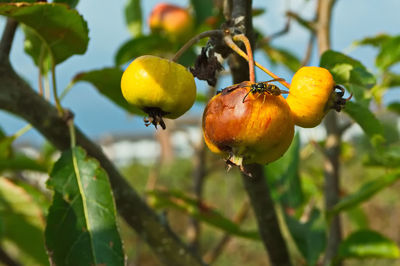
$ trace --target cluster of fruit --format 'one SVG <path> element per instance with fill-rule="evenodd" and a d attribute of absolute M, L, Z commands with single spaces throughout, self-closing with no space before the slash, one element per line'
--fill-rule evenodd
<path fill-rule="evenodd" d="M 293 138 L 295 125 L 308 128 L 317 126 L 329 110 L 333 108 L 338 110 L 344 105 L 343 90 L 335 84 L 332 76 L 328 70 L 320 67 L 303 67 L 295 73 L 290 86 L 290 92 L 282 91 L 276 86 L 269 82 L 251 83 L 247 81 L 226 88 L 212 98 L 205 109 L 203 117 L 203 132 L 205 141 L 210 150 L 227 158 L 228 163 L 240 166 L 244 164 L 255 163 L 265 164 L 276 160 L 282 156 L 288 148 Z M 281 93 L 289 93 L 287 98 L 282 97 Z M 337 87 L 340 91 L 336 92 Z"/>
<path fill-rule="evenodd" d="M 320 67 L 302 67 L 294 74 L 289 91 L 283 91 L 271 82 L 282 81 L 278 79 L 258 83 L 247 81 L 230 86 L 218 92 L 208 103 L 204 111 L 202 123 L 204 139 L 210 150 L 224 157 L 229 165 L 236 165 L 240 167 L 244 164 L 256 163 L 265 164 L 276 160 L 282 156 L 291 144 L 294 134 L 294 125 L 308 128 L 317 126 L 330 109 L 340 110 L 347 101 L 343 99 L 344 89 L 335 84 L 333 77 L 329 71 Z M 163 117 L 173 119 L 178 118 L 191 108 L 196 98 L 196 87 L 193 75 L 183 66 L 173 61 L 150 55 L 145 55 L 134 60 L 125 71 L 122 77 L 121 86 L 123 95 L 128 102 L 140 108 L 150 116 L 144 120 L 147 125 L 151 124 L 165 128 Z M 286 100 L 281 94 L 288 93 Z"/>
<path fill-rule="evenodd" d="M 338 110 L 346 103 L 342 98 L 344 90 L 336 85 L 329 71 L 320 67 L 303 67 L 295 73 L 286 99 L 280 94 L 285 92 L 269 82 L 252 83 L 247 81 L 225 88 L 214 96 L 206 106 L 203 116 L 203 131 L 205 141 L 210 150 L 227 158 L 229 163 L 240 165 L 244 163 L 269 163 L 281 157 L 290 145 L 294 134 L 294 125 L 305 127 L 314 127 L 318 125 L 329 110 L 333 108 Z M 149 118 L 145 120 L 147 124 L 159 125 L 164 128 L 163 117 L 173 119 L 180 117 L 193 105 L 196 95 L 196 86 L 193 76 L 186 68 L 179 64 L 166 59 L 149 55 L 145 55 L 134 60 L 125 71 L 122 77 L 121 86 L 123 95 L 128 102 L 140 108 L 148 114 Z"/>

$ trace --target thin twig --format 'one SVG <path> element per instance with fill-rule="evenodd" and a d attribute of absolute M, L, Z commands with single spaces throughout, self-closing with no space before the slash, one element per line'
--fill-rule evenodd
<path fill-rule="evenodd" d="M 301 66 L 304 66 L 308 64 L 311 58 L 312 53 L 314 45 L 315 38 L 315 34 L 313 31 L 310 35 L 310 36 L 307 47 L 305 55 L 301 63 Z"/>
<path fill-rule="evenodd" d="M 44 57 L 46 49 L 46 46 L 42 43 L 40 50 L 40 52 L 38 64 L 38 79 L 39 95 L 43 96 L 44 89 L 43 88 L 43 79 L 44 65 L 43 67 L 44 61 Z"/>
<path fill-rule="evenodd" d="M 317 141 L 313 140 L 311 140 L 310 143 L 323 157 L 326 158 L 325 150 L 324 149 Z"/>
<path fill-rule="evenodd" d="M 71 81 L 64 89 L 60 95 L 59 99 L 61 100 L 59 101 L 63 100 L 64 96 L 65 98 L 66 96 L 75 84 L 75 81 Z"/>
<path fill-rule="evenodd" d="M 43 77 L 44 85 L 44 98 L 48 101 L 50 101 L 51 94 L 50 91 L 51 90 L 50 85 L 49 76 L 47 72 Z"/>
<path fill-rule="evenodd" d="M 147 180 L 146 185 L 145 184 L 146 191 L 151 191 L 155 189 L 157 184 L 157 182 L 161 173 L 161 158 L 159 157 L 155 163 L 153 167 L 150 168 Z"/>
<path fill-rule="evenodd" d="M 311 21 L 304 19 L 298 14 L 294 12 L 289 11 L 285 14 L 289 17 L 290 19 L 290 17 L 294 19 L 301 25 L 312 31 L 316 31 L 317 30 L 316 21 Z"/>
<path fill-rule="evenodd" d="M 51 54 L 51 64 L 52 78 L 53 96 L 55 101 L 55 105 L 61 117 L 64 113 L 64 111 L 61 105 L 58 95 L 57 89 L 56 74 L 56 69 L 55 71 L 56 64 L 55 59 L 53 54 Z"/>
<path fill-rule="evenodd" d="M 17 21 L 11 18 L 8 18 L 6 23 L 0 43 L 0 63 L 3 63 L 4 61 L 9 59 L 9 55 L 11 50 L 12 44 L 16 30 L 18 25 Z"/>
<path fill-rule="evenodd" d="M 289 15 L 285 24 L 284 28 L 264 38 L 258 42 L 258 46 L 263 46 L 261 45 L 267 44 L 272 41 L 272 40 L 282 36 L 288 33 L 290 29 L 291 19 L 291 18 Z"/>
<path fill-rule="evenodd" d="M 26 125 L 15 133 L 13 134 L 13 138 L 16 139 L 20 137 L 26 133 L 31 129 L 32 129 L 32 125 L 30 124 L 28 124 Z"/>
<path fill-rule="evenodd" d="M 171 134 L 175 126 L 172 120 L 165 120 L 165 123 L 168 129 L 160 131 L 156 131 L 155 136 L 160 146 L 161 151 L 156 161 L 149 171 L 148 178 L 146 184 L 146 191 L 151 191 L 155 189 L 157 185 L 158 180 L 161 174 L 162 169 L 165 165 L 169 165 L 174 159 L 174 154 L 173 147 L 171 141 Z"/>
<path fill-rule="evenodd" d="M 247 37 L 243 34 L 241 34 L 233 36 L 233 40 L 236 41 L 240 41 L 245 45 L 246 51 L 248 57 L 249 71 L 249 81 L 253 83 L 255 83 L 255 75 L 254 62 L 253 53 L 250 42 L 249 41 Z"/>
<path fill-rule="evenodd" d="M 239 55 L 247 61 L 249 61 L 249 59 L 246 53 L 239 48 L 233 41 L 231 37 L 228 35 L 227 34 L 224 38 L 226 44 Z M 258 67 L 273 78 L 275 79 L 279 79 L 281 78 L 266 68 L 264 67 L 256 61 L 254 61 L 256 66 Z M 285 81 L 281 79 L 277 81 L 286 87 L 286 88 L 290 89 L 290 84 Z"/>
<path fill-rule="evenodd" d="M 221 30 L 209 30 L 211 31 L 206 31 L 201 33 L 197 35 L 192 38 L 179 49 L 171 60 L 175 62 L 179 59 L 181 55 L 185 52 L 192 46 L 200 40 L 204 38 L 211 37 L 222 38 L 223 34 L 223 31 Z"/>
<path fill-rule="evenodd" d="M 343 124 L 343 125 L 340 126 L 339 131 L 341 135 L 343 135 L 345 131 L 351 127 L 354 123 L 353 121 L 348 121 L 348 122 Z"/>
<path fill-rule="evenodd" d="M 43 77 L 40 69 L 38 72 L 38 81 L 39 95 L 43 96 L 44 92 L 43 94 L 44 91 L 43 86 Z"/>

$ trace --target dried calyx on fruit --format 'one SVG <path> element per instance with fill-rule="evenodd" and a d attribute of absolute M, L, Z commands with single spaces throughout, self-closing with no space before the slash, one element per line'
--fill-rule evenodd
<path fill-rule="evenodd" d="M 177 118 L 184 114 L 193 105 L 196 95 L 196 87 L 193 75 L 182 65 L 166 59 L 150 55 L 146 55 L 137 58 L 132 62 L 124 72 L 121 81 L 121 88 L 123 96 L 128 102 L 146 112 L 150 116 L 144 120 L 147 127 L 151 123 L 157 128 L 158 124 L 165 130 L 165 124 L 162 117 L 173 119 Z"/>
<path fill-rule="evenodd" d="M 294 124 L 290 109 L 285 100 L 281 95 L 273 95 L 267 92 L 250 93 L 255 83 L 248 81 L 243 82 L 226 88 L 221 91 L 210 100 L 205 109 L 202 122 L 204 139 L 207 145 L 211 151 L 225 157 L 227 165 L 237 165 L 244 172 L 243 164 L 257 163 L 264 164 L 274 161 L 281 157 L 288 148 L 293 138 L 294 132 Z"/>
<path fill-rule="evenodd" d="M 334 80 L 331 74 L 327 69 L 320 67 L 302 67 L 294 74 L 290 88 L 290 92 L 286 100 L 289 105 L 293 115 L 295 124 L 302 127 L 309 128 L 314 127 L 321 123 L 322 120 L 329 110 L 333 109 L 339 112 L 342 110 L 345 104 L 351 97 L 344 99 L 344 88 L 335 84 Z"/>

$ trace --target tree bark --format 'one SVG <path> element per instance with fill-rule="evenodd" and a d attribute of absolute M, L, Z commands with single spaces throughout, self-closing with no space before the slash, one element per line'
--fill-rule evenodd
<path fill-rule="evenodd" d="M 18 22 L 13 19 L 9 18 L 8 18 L 3 32 L 1 41 L 0 42 L 0 62 L 3 62 L 8 61 L 10 51 L 12 46 L 12 42 L 18 25 Z"/>

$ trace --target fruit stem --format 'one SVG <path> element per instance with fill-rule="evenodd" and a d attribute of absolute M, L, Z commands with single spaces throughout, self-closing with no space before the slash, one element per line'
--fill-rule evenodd
<path fill-rule="evenodd" d="M 241 50 L 233 41 L 231 37 L 228 35 L 227 34 L 224 38 L 226 44 L 233 50 L 238 54 L 248 61 L 249 61 L 249 59 L 246 53 Z M 276 75 L 272 72 L 271 71 L 264 67 L 256 61 L 254 61 L 255 65 L 273 78 L 276 79 L 280 79 L 280 77 Z M 289 89 L 290 88 L 290 84 L 285 81 L 282 79 L 277 81 Z"/>
<path fill-rule="evenodd" d="M 60 101 L 58 97 L 57 90 L 56 76 L 55 65 L 56 65 L 54 56 L 50 51 L 51 57 L 51 66 L 52 78 L 53 96 L 55 101 L 56 109 L 57 109 L 60 116 L 63 116 L 64 112 L 64 111 L 60 103 Z"/>
<path fill-rule="evenodd" d="M 70 146 L 72 150 L 76 145 L 76 136 L 74 124 L 73 118 L 72 118 L 68 120 L 67 123 L 70 135 Z"/>
<path fill-rule="evenodd" d="M 213 37 L 222 38 L 223 34 L 223 31 L 221 30 L 210 30 L 208 31 L 207 31 L 200 33 L 192 38 L 187 42 L 179 49 L 171 60 L 175 62 L 181 57 L 183 53 L 187 51 L 187 50 L 201 39 L 208 37 Z"/>
<path fill-rule="evenodd" d="M 75 84 L 75 81 L 71 81 L 67 86 L 62 92 L 59 98 L 61 100 L 66 96 Z"/>
<path fill-rule="evenodd" d="M 44 66 L 44 58 L 45 52 L 46 47 L 42 43 L 40 50 L 38 67 L 39 69 L 38 81 L 39 95 L 43 96 L 43 90 L 44 92 L 43 85 L 43 77 L 42 75 L 44 71 L 43 72 Z"/>
<path fill-rule="evenodd" d="M 249 78 L 250 82 L 255 83 L 255 75 L 254 60 L 253 53 L 250 42 L 247 37 L 243 34 L 240 34 L 233 36 L 233 40 L 236 41 L 240 41 L 244 43 L 246 50 L 248 58 L 249 68 Z"/>

